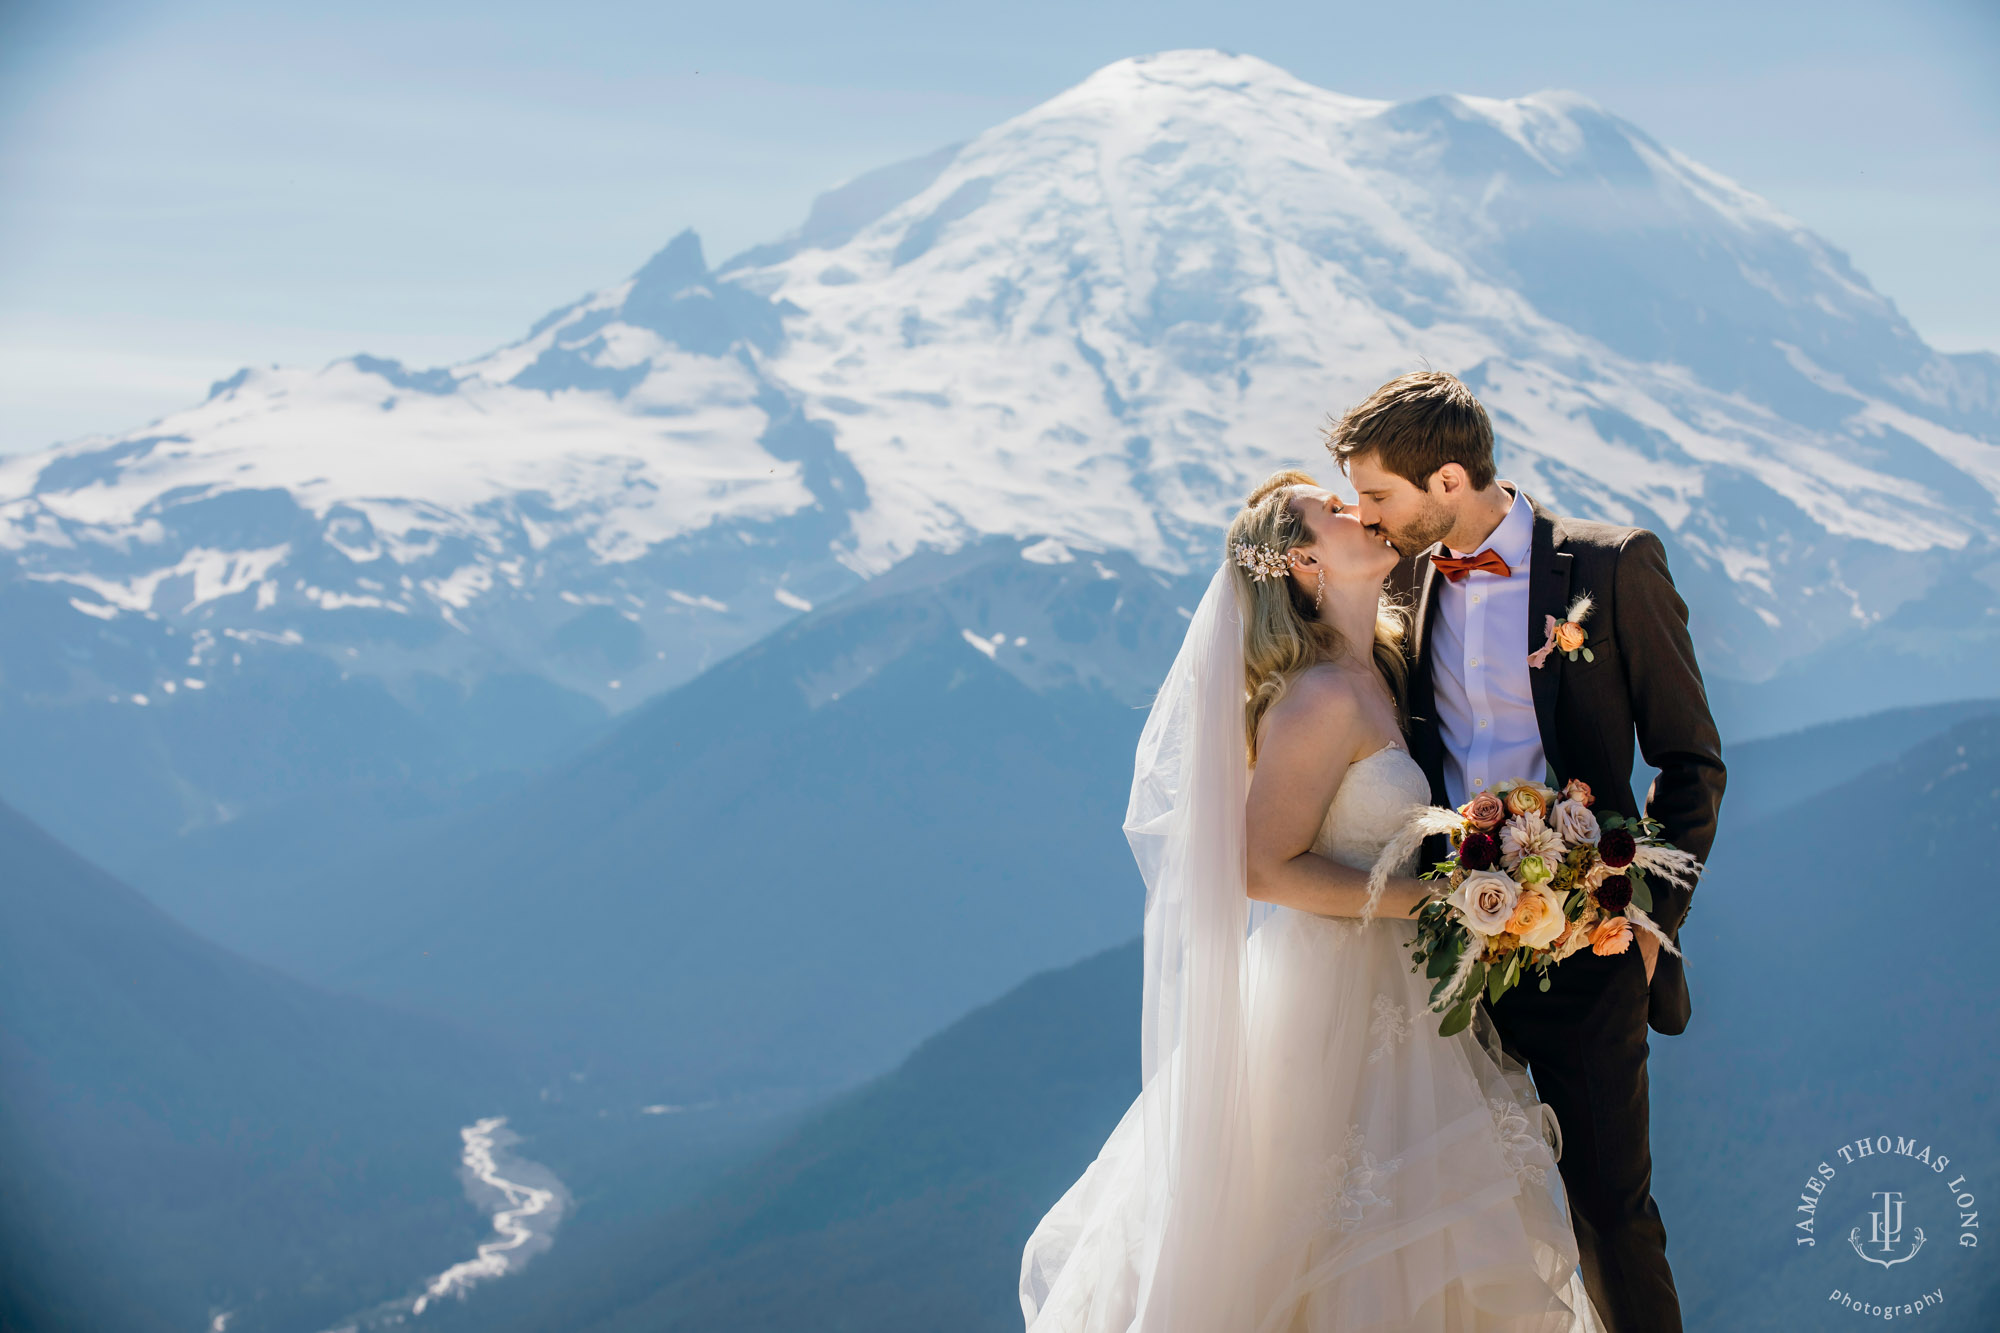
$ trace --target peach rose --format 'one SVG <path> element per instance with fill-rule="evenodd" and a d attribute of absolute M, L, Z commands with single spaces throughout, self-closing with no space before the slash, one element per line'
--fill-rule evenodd
<path fill-rule="evenodd" d="M 1505 926 L 1507 932 L 1518 937 L 1523 946 L 1536 949 L 1545 948 L 1558 938 L 1567 926 L 1560 901 L 1553 892 L 1537 885 L 1523 891 Z"/>
<path fill-rule="evenodd" d="M 1513 815 L 1543 815 L 1547 807 L 1546 800 L 1536 786 L 1526 783 L 1509 788 L 1503 800 L 1507 809 Z"/>
<path fill-rule="evenodd" d="M 1497 796 L 1490 792 L 1484 792 L 1475 797 L 1460 810 L 1474 828 L 1488 832 L 1499 825 L 1506 816 L 1506 810 Z"/>
<path fill-rule="evenodd" d="M 1586 635 L 1582 626 L 1574 622 L 1564 622 L 1558 626 L 1555 632 L 1555 638 L 1558 649 L 1565 653 L 1572 653 L 1582 649 L 1586 640 Z"/>
<path fill-rule="evenodd" d="M 1626 951 L 1632 941 L 1632 928 L 1630 922 L 1622 916 L 1607 918 L 1596 927 L 1591 936 L 1591 947 L 1594 954 L 1601 956 L 1617 955 Z"/>
<path fill-rule="evenodd" d="M 1587 808 L 1594 805 L 1594 794 L 1589 784 L 1580 779 L 1573 778 L 1564 787 L 1563 794 L 1569 799 Z"/>

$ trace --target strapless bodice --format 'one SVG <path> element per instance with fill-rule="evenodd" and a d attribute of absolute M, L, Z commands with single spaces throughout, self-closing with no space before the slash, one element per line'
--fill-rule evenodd
<path fill-rule="evenodd" d="M 1402 829 L 1412 807 L 1430 803 L 1430 785 L 1420 765 L 1403 749 L 1391 745 L 1351 765 L 1329 807 L 1312 849 L 1321 855 L 1354 868 L 1369 869 L 1388 842 Z"/>

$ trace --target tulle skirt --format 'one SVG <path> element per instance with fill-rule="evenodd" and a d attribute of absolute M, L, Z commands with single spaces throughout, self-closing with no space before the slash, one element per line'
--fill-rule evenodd
<path fill-rule="evenodd" d="M 1409 968 L 1410 922 L 1338 922 L 1278 908 L 1250 939 L 1248 1089 L 1251 1133 L 1250 1229 L 1237 1253 L 1252 1256 L 1237 1328 L 1213 1333 L 1569 1333 L 1599 1329 L 1576 1273 L 1577 1252 L 1555 1167 L 1556 1128 L 1518 1067 L 1504 1068 L 1484 1026 L 1444 1039 L 1426 1006 L 1429 982 Z M 1088 1170 L 1045 1217 L 1025 1248 L 1020 1294 L 1029 1333 L 1124 1333 L 1136 1327 L 1149 1236 L 1143 1131 L 1148 1090 L 1134 1103 Z"/>

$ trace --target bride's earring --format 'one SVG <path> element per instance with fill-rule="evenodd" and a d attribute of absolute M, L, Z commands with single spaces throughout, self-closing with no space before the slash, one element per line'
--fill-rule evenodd
<path fill-rule="evenodd" d="M 1318 612 L 1322 607 L 1325 591 L 1325 570 L 1323 565 L 1317 572 L 1315 599 L 1315 611 Z"/>

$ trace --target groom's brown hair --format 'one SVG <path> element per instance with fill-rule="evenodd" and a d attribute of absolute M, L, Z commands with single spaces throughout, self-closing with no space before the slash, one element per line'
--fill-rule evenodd
<path fill-rule="evenodd" d="M 1428 370 L 1409 373 L 1385 383 L 1347 413 L 1327 432 L 1326 445 L 1344 472 L 1354 457 L 1374 455 L 1385 469 L 1424 489 L 1433 473 L 1449 462 L 1462 465 L 1474 490 L 1485 490 L 1495 479 L 1492 429 L 1487 413 L 1467 386 L 1450 373 Z"/>

